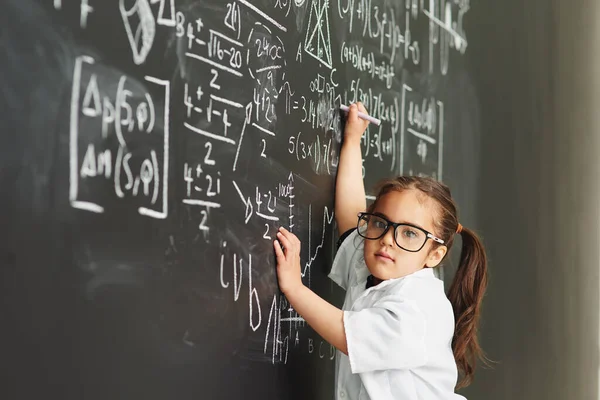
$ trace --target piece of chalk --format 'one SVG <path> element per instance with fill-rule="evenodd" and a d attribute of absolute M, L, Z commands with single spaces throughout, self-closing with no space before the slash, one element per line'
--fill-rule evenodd
<path fill-rule="evenodd" d="M 368 121 L 378 126 L 381 124 L 381 120 L 378 119 L 370 116 L 364 113 L 359 111 L 358 113 L 358 117 Z M 349 107 L 345 105 L 340 105 L 340 108 L 342 111 L 349 112 Z"/>

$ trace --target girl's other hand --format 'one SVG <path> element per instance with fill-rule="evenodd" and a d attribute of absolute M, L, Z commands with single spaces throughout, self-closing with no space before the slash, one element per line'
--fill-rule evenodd
<path fill-rule="evenodd" d="M 370 122 L 358 117 L 358 113 L 359 111 L 363 113 L 368 114 L 366 109 L 361 102 L 358 102 L 350 105 L 345 128 L 345 140 L 355 143 L 359 143 L 362 136 L 366 129 Z"/>
<path fill-rule="evenodd" d="M 299 240 L 295 235 L 284 228 L 280 228 L 277 234 L 277 240 L 273 241 L 277 260 L 277 272 L 280 288 L 283 293 L 287 294 L 303 286 L 301 275 L 300 256 L 300 252 L 301 244 Z"/>

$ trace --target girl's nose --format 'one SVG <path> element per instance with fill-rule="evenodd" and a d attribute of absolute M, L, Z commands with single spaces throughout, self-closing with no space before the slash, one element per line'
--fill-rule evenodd
<path fill-rule="evenodd" d="M 385 234 L 381 237 L 380 241 L 382 245 L 389 246 L 394 246 L 395 242 L 394 235 L 394 228 L 390 226 Z"/>

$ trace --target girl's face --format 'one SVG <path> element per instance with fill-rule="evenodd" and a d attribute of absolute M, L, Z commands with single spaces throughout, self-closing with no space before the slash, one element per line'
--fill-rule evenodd
<path fill-rule="evenodd" d="M 382 280 L 398 278 L 408 275 L 425 267 L 435 267 L 440 263 L 447 251 L 447 246 L 441 245 L 432 250 L 435 244 L 430 238 L 419 252 L 409 252 L 399 247 L 394 240 L 394 230 L 392 226 L 381 238 L 374 240 L 365 239 L 364 250 L 364 257 L 368 268 L 373 276 Z M 395 223 L 408 223 L 422 228 L 436 236 L 433 219 L 436 214 L 435 203 L 420 192 L 413 190 L 405 190 L 403 191 L 392 191 L 382 196 L 378 201 L 373 213 L 378 214 Z"/>

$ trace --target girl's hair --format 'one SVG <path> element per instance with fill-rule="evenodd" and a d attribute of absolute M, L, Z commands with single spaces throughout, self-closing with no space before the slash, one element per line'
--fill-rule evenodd
<path fill-rule="evenodd" d="M 461 232 L 462 238 L 462 246 L 458 268 L 448 293 L 448 297 L 453 307 L 455 320 L 455 330 L 452 342 L 452 348 L 457 365 L 462 374 L 462 378 L 457 387 L 459 388 L 467 386 L 472 382 L 476 362 L 479 357 L 487 366 L 488 360 L 484 354 L 478 342 L 477 331 L 480 316 L 481 304 L 487 284 L 487 258 L 482 243 L 478 237 L 472 230 L 463 227 Z M 426 199 L 434 200 L 438 206 L 434 221 L 435 234 L 445 241 L 449 253 L 459 224 L 456 205 L 451 196 L 450 189 L 444 184 L 430 177 L 401 176 L 380 182 L 377 198 L 369 207 L 370 212 L 374 211 L 380 198 L 391 191 L 417 190 Z M 435 248 L 440 244 L 434 243 Z"/>

